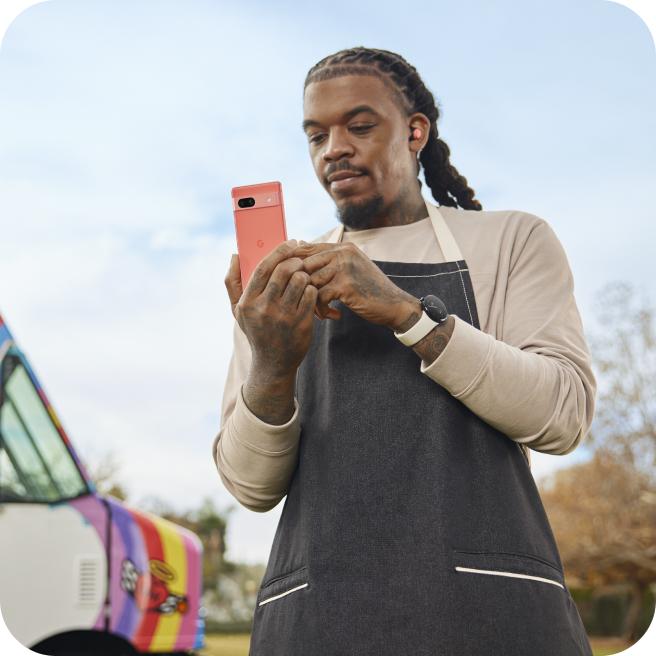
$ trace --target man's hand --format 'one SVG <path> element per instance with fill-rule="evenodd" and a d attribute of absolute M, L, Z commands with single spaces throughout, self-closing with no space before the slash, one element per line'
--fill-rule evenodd
<path fill-rule="evenodd" d="M 310 284 L 310 275 L 304 271 L 303 261 L 295 256 L 296 241 L 292 240 L 279 245 L 257 266 L 245 290 L 242 290 L 238 255 L 233 255 L 225 282 L 235 318 L 250 343 L 252 354 L 252 363 L 244 388 L 244 399 L 251 412 L 267 423 L 280 425 L 289 421 L 294 411 L 294 384 L 296 372 L 304 358 L 311 343 L 314 313 L 318 290 Z"/>
<path fill-rule="evenodd" d="M 340 319 L 340 311 L 327 305 L 331 300 L 339 300 L 352 310 L 370 322 L 387 326 L 399 333 L 407 332 L 420 319 L 422 312 L 420 301 L 394 285 L 382 271 L 352 243 L 340 244 L 301 244 L 295 251 L 295 256 L 304 259 L 305 271 L 311 274 L 310 281 L 319 291 L 315 312 L 319 318 Z M 412 347 L 427 365 L 432 364 L 446 347 L 454 330 L 455 320 L 451 315 L 444 324 L 437 326 L 419 342 Z"/>
<path fill-rule="evenodd" d="M 333 300 L 340 300 L 343 304 L 368 321 L 389 327 L 400 333 L 407 331 L 420 319 L 422 311 L 418 300 L 395 285 L 358 247 L 351 243 L 344 244 L 302 244 L 296 249 L 295 256 L 304 259 L 304 269 L 310 276 L 310 283 L 319 290 L 316 311 L 318 318 L 339 319 L 340 314 L 337 309 L 329 307 L 328 303 Z"/>

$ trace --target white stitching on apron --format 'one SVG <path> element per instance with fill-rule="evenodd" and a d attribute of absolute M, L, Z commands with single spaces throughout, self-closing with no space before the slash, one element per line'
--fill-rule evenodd
<path fill-rule="evenodd" d="M 493 571 L 474 569 L 470 568 L 456 567 L 456 571 L 463 572 L 507 577 L 534 580 L 552 584 L 564 589 L 564 587 L 558 582 L 545 578 L 527 575 L 518 574 L 509 572 Z"/>
<path fill-rule="evenodd" d="M 461 271 L 464 272 L 468 272 L 470 269 L 458 269 L 458 271 L 443 272 L 441 273 L 427 275 L 411 276 L 398 275 L 386 274 L 388 278 L 426 278 L 439 276 L 444 275 L 449 275 L 457 273 Z"/>
<path fill-rule="evenodd" d="M 308 583 L 301 585 L 277 595 L 264 600 L 259 603 L 259 607 L 270 602 L 281 598 L 287 595 L 304 588 L 308 587 Z"/>
<path fill-rule="evenodd" d="M 464 280 L 462 276 L 462 273 L 460 273 L 460 277 L 463 288 L 463 290 L 468 309 L 469 312 L 471 325 L 473 325 L 473 318 L 467 295 L 466 289 L 464 284 Z M 456 266 L 458 267 L 458 271 L 461 272 L 458 262 L 456 262 Z"/>
<path fill-rule="evenodd" d="M 473 325 L 473 317 L 471 312 L 471 308 L 469 303 L 466 289 L 462 275 L 463 272 L 469 272 L 469 268 L 463 269 L 460 268 L 458 262 L 455 263 L 458 269 L 457 271 L 445 272 L 435 274 L 414 276 L 410 276 L 387 274 L 387 278 L 428 278 L 435 277 L 443 275 L 448 275 L 458 273 L 460 276 L 461 281 L 465 298 L 469 313 L 471 325 Z"/>

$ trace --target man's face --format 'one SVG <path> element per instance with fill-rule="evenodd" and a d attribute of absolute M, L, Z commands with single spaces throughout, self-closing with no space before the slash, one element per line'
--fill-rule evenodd
<path fill-rule="evenodd" d="M 336 204 L 340 217 L 348 227 L 360 228 L 402 198 L 409 185 L 417 185 L 416 156 L 408 148 L 410 131 L 408 118 L 394 101 L 392 93 L 380 78 L 373 76 L 351 75 L 309 84 L 305 91 L 304 106 L 304 129 L 308 138 L 310 153 L 317 176 Z"/>

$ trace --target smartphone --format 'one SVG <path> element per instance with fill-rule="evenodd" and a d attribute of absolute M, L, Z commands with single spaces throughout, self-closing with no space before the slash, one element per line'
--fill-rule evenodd
<path fill-rule="evenodd" d="M 238 250 L 240 261 L 242 285 L 244 290 L 253 272 L 262 259 L 281 243 L 287 240 L 283 201 L 282 188 L 279 182 L 268 183 L 232 188 L 233 208 Z"/>

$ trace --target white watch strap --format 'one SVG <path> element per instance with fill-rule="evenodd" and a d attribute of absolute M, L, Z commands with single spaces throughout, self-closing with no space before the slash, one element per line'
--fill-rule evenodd
<path fill-rule="evenodd" d="M 434 321 L 423 311 L 420 319 L 411 329 L 404 333 L 400 334 L 395 332 L 395 336 L 406 346 L 412 346 L 425 337 L 438 323 Z"/>

